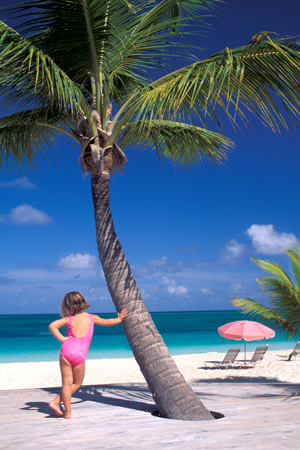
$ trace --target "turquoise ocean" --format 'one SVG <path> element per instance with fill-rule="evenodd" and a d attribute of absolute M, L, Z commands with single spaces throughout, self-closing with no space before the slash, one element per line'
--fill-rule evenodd
<path fill-rule="evenodd" d="M 248 318 L 237 311 L 197 311 L 195 312 L 157 312 L 151 313 L 154 323 L 161 334 L 172 355 L 213 352 L 211 351 L 226 352 L 230 346 L 239 346 L 243 348 L 245 342 L 228 340 L 218 335 L 217 328 L 225 323 Z M 48 324 L 60 317 L 57 315 L 43 314 L 45 315 L 0 315 L 0 363 L 17 362 L 52 361 L 58 360 L 61 343 L 53 338 L 48 329 Z M 132 352 L 124 334 L 122 324 L 111 327 L 95 327 L 95 331 L 88 355 L 88 359 L 119 358 L 132 357 Z M 247 342 L 247 351 L 253 351 L 259 343 L 265 342 L 269 344 L 269 350 L 283 350 L 293 348 L 296 341 L 290 341 L 277 330 L 275 337 L 268 340 Z M 115 314 L 99 314 L 104 318 L 115 317 Z M 61 332 L 66 334 L 66 329 Z"/>

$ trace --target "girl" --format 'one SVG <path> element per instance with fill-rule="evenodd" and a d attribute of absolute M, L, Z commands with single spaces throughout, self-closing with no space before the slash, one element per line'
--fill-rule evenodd
<path fill-rule="evenodd" d="M 54 337 L 62 343 L 60 354 L 60 365 L 62 381 L 62 387 L 61 392 L 54 400 L 50 402 L 49 407 L 55 411 L 57 415 L 63 416 L 67 419 L 71 419 L 71 395 L 81 387 L 84 378 L 85 370 L 85 361 L 89 347 L 93 334 L 94 324 L 102 326 L 111 326 L 121 323 L 127 315 L 127 310 L 123 309 L 115 319 L 104 319 L 96 315 L 86 313 L 85 310 L 90 306 L 86 301 L 82 294 L 78 292 L 69 292 L 63 299 L 61 307 L 61 314 L 63 318 L 50 323 L 49 328 Z M 68 325 L 68 336 L 66 337 L 60 333 L 59 328 Z M 62 401 L 64 405 L 64 414 L 59 407 Z"/>

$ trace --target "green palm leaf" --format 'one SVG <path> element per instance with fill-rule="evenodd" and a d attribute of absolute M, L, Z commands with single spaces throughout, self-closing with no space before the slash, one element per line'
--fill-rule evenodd
<path fill-rule="evenodd" d="M 269 261 L 265 261 L 253 258 L 250 258 L 253 262 L 263 269 L 271 273 L 285 282 L 292 286 L 292 282 L 287 274 L 284 270 L 278 263 Z"/>
<path fill-rule="evenodd" d="M 63 105 L 63 108 L 78 108 L 82 100 L 82 94 L 78 88 L 60 68 L 53 62 L 49 56 L 44 53 L 15 31 L 2 22 L 0 22 L 0 93 L 9 106 L 22 103 L 28 105 L 35 101 L 42 103 L 49 102 Z"/>
<path fill-rule="evenodd" d="M 300 255 L 290 250 L 285 250 L 290 257 L 290 261 L 291 267 L 293 274 L 294 281 L 297 287 L 300 289 Z"/>
<path fill-rule="evenodd" d="M 293 338 L 298 340 L 300 337 L 300 315 L 298 316 L 298 320 L 294 323 L 293 323 L 278 312 L 261 304 L 250 299 L 234 298 L 230 300 L 233 304 L 233 305 L 240 308 L 243 313 L 248 315 L 253 318 L 258 318 L 263 319 L 266 323 L 270 325 L 277 326 L 286 334 L 289 339 Z"/>
<path fill-rule="evenodd" d="M 251 43 L 247 46 L 221 52 L 214 55 L 206 60 L 200 61 L 171 73 L 149 85 L 139 99 L 138 118 L 145 118 L 150 110 L 154 119 L 169 118 L 181 112 L 204 124 L 212 120 L 214 124 L 218 126 L 220 119 L 216 106 L 220 107 L 227 116 L 233 120 L 237 114 L 245 123 L 245 115 L 248 110 L 274 130 L 279 130 L 280 125 L 287 127 L 285 120 L 278 106 L 271 95 L 275 93 L 284 107 L 289 112 L 291 121 L 295 117 L 299 117 L 299 98 L 298 77 L 300 66 L 300 43 L 292 41 L 279 39 L 272 41 L 267 35 L 267 40 L 259 40 Z"/>
<path fill-rule="evenodd" d="M 124 0 L 110 0 L 109 2 L 96 0 L 33 0 L 10 8 L 14 15 L 18 13 L 24 17 L 30 8 L 34 8 L 36 16 L 24 25 L 20 25 L 20 29 L 31 35 L 30 39 L 41 48 L 46 48 L 47 52 L 66 73 L 75 81 L 81 83 L 88 81 L 87 74 L 92 71 L 96 74 L 95 63 L 95 58 L 101 73 L 108 75 L 117 72 L 119 76 L 125 70 L 126 74 L 142 76 L 148 80 L 147 69 L 166 67 L 161 58 L 170 57 L 174 58 L 175 54 L 169 52 L 168 48 L 174 49 L 184 45 L 179 43 L 169 42 L 168 38 L 182 32 L 181 30 L 189 25 L 187 19 L 195 18 L 208 9 L 213 9 L 216 2 L 200 0 L 196 2 L 189 0 L 163 0 L 153 6 L 153 1 L 137 1 L 130 3 Z"/>
<path fill-rule="evenodd" d="M 104 129 L 109 103 L 116 104 L 119 109 L 113 121 L 113 133 L 109 140 L 110 145 L 120 136 L 124 145 L 134 142 L 134 128 L 142 134 L 136 138 L 137 143 L 154 146 L 158 153 L 183 165 L 187 165 L 200 160 L 195 142 L 205 158 L 221 161 L 231 143 L 228 139 L 206 129 L 214 126 L 223 132 L 221 113 L 227 117 L 235 128 L 237 115 L 247 127 L 248 119 L 245 114 L 249 111 L 275 130 L 287 125 L 280 109 L 273 99 L 275 93 L 285 108 L 291 120 L 299 115 L 299 101 L 298 76 L 300 63 L 299 56 L 299 42 L 292 40 L 272 40 L 264 33 L 253 38 L 249 45 L 235 49 L 227 49 L 202 61 L 198 61 L 152 82 L 147 72 L 155 68 L 167 68 L 165 61 L 168 54 L 182 57 L 183 45 L 169 38 L 188 32 L 193 19 L 203 21 L 203 15 L 216 5 L 217 1 L 163 0 L 154 5 L 151 1 L 142 0 L 131 3 L 125 0 L 33 0 L 11 8 L 14 14 L 19 14 L 25 19 L 19 28 L 27 34 L 25 38 L 1 22 L 0 31 L 0 96 L 9 108 L 43 108 L 50 113 L 52 108 L 59 108 L 67 115 L 87 116 L 95 137 L 97 133 L 87 102 L 96 93 L 96 105 Z M 180 148 L 184 136 L 185 140 L 186 158 Z M 36 17 L 31 16 L 32 8 L 35 8 Z"/>
<path fill-rule="evenodd" d="M 234 145 L 231 140 L 217 133 L 201 128 L 173 121 L 153 121 L 149 122 L 142 122 L 137 126 L 134 124 L 127 124 L 121 138 L 118 142 L 124 148 L 129 145 L 133 144 L 155 149 L 159 157 L 166 159 L 170 159 L 175 163 L 183 167 L 188 167 L 197 161 L 210 160 L 216 162 L 221 162 L 226 156 L 228 149 Z"/>
<path fill-rule="evenodd" d="M 299 309 L 300 313 L 300 290 L 292 284 L 284 282 L 279 278 L 266 276 L 259 278 L 255 280 L 262 285 L 264 292 L 266 292 L 269 297 L 271 303 L 275 308 L 279 308 L 283 311 L 287 312 L 292 304 L 294 308 Z"/>
<path fill-rule="evenodd" d="M 49 112 L 49 108 L 43 107 L 16 113 L 0 118 L 0 167 L 5 165 L 15 167 L 19 166 L 22 170 L 25 159 L 30 165 L 34 165 L 36 157 L 40 158 L 40 153 L 47 157 L 47 151 L 55 151 L 57 146 L 53 145 L 61 133 L 64 133 L 76 140 L 76 135 L 71 131 L 76 127 L 76 123 L 70 114 L 66 114 L 59 108 L 52 108 Z"/>
<path fill-rule="evenodd" d="M 294 285 L 286 273 L 279 264 L 272 262 L 259 260 L 250 258 L 263 269 L 271 273 L 272 275 L 266 275 L 255 280 L 260 283 L 268 297 L 272 308 L 263 305 L 250 299 L 233 298 L 231 301 L 234 305 L 241 308 L 243 313 L 263 318 L 269 322 L 279 326 L 282 330 L 289 338 L 293 337 L 299 339 L 300 333 L 300 289 L 299 284 Z M 297 279 L 299 268 L 300 259 L 298 255 L 291 251 L 286 251 L 291 259 L 292 268 Z"/>

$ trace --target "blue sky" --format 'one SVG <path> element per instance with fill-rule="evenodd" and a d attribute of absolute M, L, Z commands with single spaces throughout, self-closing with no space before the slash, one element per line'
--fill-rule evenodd
<path fill-rule="evenodd" d="M 281 248 L 292 248 L 300 238 L 299 189 L 299 134 L 295 129 L 277 136 L 253 118 L 251 135 L 245 130 L 236 137 L 229 128 L 227 134 L 235 139 L 236 147 L 222 167 L 204 164 L 185 172 L 168 164 L 159 165 L 156 155 L 145 150 L 126 149 L 128 160 L 123 176 L 116 174 L 111 184 L 111 206 L 116 230 L 148 309 L 152 311 L 231 309 L 231 297 L 248 297 L 260 301 L 265 299 L 254 279 L 263 273 L 249 258 L 253 257 L 277 261 L 288 269 L 287 258 Z M 42 313 L 57 313 L 62 296 L 70 290 L 80 290 L 92 305 L 91 311 L 100 313 L 114 311 L 98 259 L 89 178 L 83 179 L 78 163 L 79 151 L 68 138 L 62 138 L 57 144 L 57 162 L 49 152 L 49 164 L 43 159 L 33 173 L 26 170 L 24 174 L 3 171 L 0 176 L 0 296 L 1 314 Z M 229 2 L 221 7 L 220 14 L 210 19 L 212 26 L 205 39 L 198 40 L 203 48 L 198 57 L 207 56 L 226 47 L 236 47 L 248 43 L 253 35 L 260 31 L 274 31 L 281 35 L 295 35 L 300 32 L 296 15 L 298 1 L 241 1 Z"/>

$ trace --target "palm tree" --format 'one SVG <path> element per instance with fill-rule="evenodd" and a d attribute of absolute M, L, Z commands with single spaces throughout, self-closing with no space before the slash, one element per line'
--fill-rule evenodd
<path fill-rule="evenodd" d="M 63 132 L 79 144 L 82 170 L 90 173 L 99 254 L 110 294 L 117 310 L 126 307 L 130 313 L 123 323 L 125 332 L 137 361 L 153 395 L 161 416 L 189 420 L 200 420 L 213 418 L 180 374 L 147 311 L 114 229 L 109 202 L 110 177 L 116 169 L 121 172 L 127 160 L 123 150 L 130 145 L 155 149 L 159 158 L 169 159 L 184 168 L 204 159 L 220 163 L 233 143 L 223 133 L 221 114 L 235 127 L 237 117 L 247 126 L 247 112 L 252 113 L 275 131 L 287 126 L 279 106 L 274 99 L 274 94 L 288 112 L 290 120 L 298 116 L 299 96 L 298 74 L 300 65 L 299 43 L 291 39 L 272 39 L 265 33 L 255 36 L 248 45 L 233 50 L 229 48 L 201 61 L 186 52 L 186 43 L 180 39 L 196 21 L 203 25 L 203 15 L 213 8 L 218 0 L 161 0 L 156 4 L 149 0 L 65 0 L 33 0 L 16 5 L 12 10 L 13 16 L 22 22 L 16 28 L 19 32 L 0 21 L 0 96 L 10 114 L 0 119 L 0 164 L 10 166 L 22 166 L 23 161 L 33 164 L 38 155 L 54 148 L 56 139 Z M 190 58 L 187 66 L 169 73 L 168 60 Z M 165 74 L 157 79 L 159 69 Z"/>
<path fill-rule="evenodd" d="M 260 260 L 251 258 L 254 263 L 271 274 L 255 279 L 262 287 L 269 298 L 272 307 L 265 306 L 253 300 L 249 299 L 234 298 L 231 300 L 234 305 L 241 308 L 243 313 L 262 318 L 267 322 L 279 327 L 286 335 L 289 338 L 300 339 L 300 259 L 299 254 L 290 250 L 285 250 L 289 256 L 290 260 L 290 265 L 292 273 L 292 280 L 287 274 L 280 265 L 274 262 Z"/>

